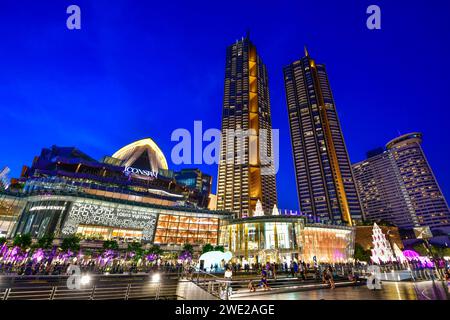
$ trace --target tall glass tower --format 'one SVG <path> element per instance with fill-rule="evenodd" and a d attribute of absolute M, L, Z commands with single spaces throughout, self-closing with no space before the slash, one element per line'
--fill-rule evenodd
<path fill-rule="evenodd" d="M 355 185 L 348 156 L 326 70 L 324 65 L 315 63 L 305 48 L 305 56 L 284 68 L 284 77 L 289 118 L 298 196 L 301 211 L 325 223 L 332 223 L 353 225 L 355 221 L 362 220 L 362 212 Z"/>
<path fill-rule="evenodd" d="M 450 212 L 445 198 L 442 193 L 437 181 L 422 149 L 422 133 L 414 132 L 396 138 L 387 143 L 386 148 L 375 154 L 368 155 L 368 159 L 353 165 L 353 169 L 366 218 L 374 219 L 382 219 L 396 224 L 399 228 L 406 229 L 423 226 L 428 226 L 433 229 L 440 227 L 450 227 Z"/>
<path fill-rule="evenodd" d="M 270 214 L 273 207 L 277 202 L 275 172 L 273 164 L 272 132 L 267 70 L 258 53 L 248 36 L 227 47 L 222 122 L 222 135 L 220 160 L 218 173 L 217 206 L 218 210 L 226 210 L 233 211 L 237 217 L 252 216 L 255 210 L 258 199 L 262 204 L 265 214 Z"/>

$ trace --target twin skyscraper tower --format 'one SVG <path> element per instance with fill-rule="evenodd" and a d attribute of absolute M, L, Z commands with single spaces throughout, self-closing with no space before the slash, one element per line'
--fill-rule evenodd
<path fill-rule="evenodd" d="M 352 174 L 351 165 L 344 141 L 326 71 L 324 65 L 316 64 L 305 49 L 305 56 L 284 68 L 284 76 L 295 170 L 296 184 L 300 209 L 305 214 L 310 215 L 320 222 L 351 225 L 362 219 L 362 212 Z M 217 209 L 233 211 L 237 217 L 253 216 L 259 201 L 265 214 L 270 214 L 277 203 L 276 178 L 273 164 L 274 152 L 270 103 L 267 70 L 254 45 L 247 36 L 227 48 L 222 121 L 222 135 L 217 194 Z M 247 133 L 243 139 L 238 135 L 225 134 L 230 130 L 240 130 Z M 269 164 L 263 157 L 272 159 Z M 290 188 L 294 186 L 285 185 L 281 188 Z"/>

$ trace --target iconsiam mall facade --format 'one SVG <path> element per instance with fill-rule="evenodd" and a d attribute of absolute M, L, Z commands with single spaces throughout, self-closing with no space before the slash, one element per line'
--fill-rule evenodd
<path fill-rule="evenodd" d="M 0 190 L 0 237 L 12 238 L 21 234 L 30 234 L 35 240 L 52 233 L 58 239 L 78 234 L 82 239 L 115 240 L 120 242 L 141 241 L 145 244 L 155 244 L 167 251 L 181 251 L 184 244 L 192 244 L 198 253 L 204 244 L 221 245 L 232 252 L 234 261 L 243 263 L 288 262 L 293 260 L 311 262 L 347 262 L 353 259 L 355 228 L 315 223 L 303 215 L 282 215 L 275 207 L 271 215 L 263 212 L 260 200 L 254 215 L 237 219 L 232 212 L 212 210 L 199 206 L 198 198 L 206 196 L 177 182 L 175 173 L 170 171 L 163 153 L 151 139 L 144 139 L 132 143 L 122 148 L 110 157 L 97 161 L 75 148 L 55 147 L 43 150 L 30 167 L 23 167 L 21 178 L 13 179 L 10 188 Z"/>

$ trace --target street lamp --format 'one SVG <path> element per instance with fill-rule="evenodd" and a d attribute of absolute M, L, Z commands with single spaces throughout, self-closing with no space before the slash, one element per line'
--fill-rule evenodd
<path fill-rule="evenodd" d="M 80 280 L 81 285 L 86 285 L 90 283 L 91 279 L 90 275 L 83 275 Z"/>
<path fill-rule="evenodd" d="M 161 275 L 159 273 L 155 273 L 154 275 L 153 273 L 152 279 L 151 281 L 155 283 L 156 283 L 160 282 L 161 278 Z"/>
<path fill-rule="evenodd" d="M 151 280 L 151 284 L 154 284 L 156 288 L 155 289 L 155 299 L 158 300 L 159 298 L 161 286 L 161 277 L 160 273 L 154 273 L 152 276 Z"/>

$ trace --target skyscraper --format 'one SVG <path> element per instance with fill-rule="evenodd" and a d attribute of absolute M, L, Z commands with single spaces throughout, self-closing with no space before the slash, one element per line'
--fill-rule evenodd
<path fill-rule="evenodd" d="M 400 136 L 390 141 L 384 150 L 368 155 L 368 159 L 352 165 L 363 208 L 366 218 L 375 220 L 379 219 L 388 221 L 403 229 L 410 229 L 421 226 L 428 226 L 432 228 L 450 226 L 450 214 L 448 206 L 429 164 L 421 147 L 422 134 L 417 132 Z"/>
<path fill-rule="evenodd" d="M 326 70 L 324 65 L 315 63 L 305 48 L 305 56 L 284 68 L 284 76 L 293 152 L 298 197 L 301 211 L 316 218 L 322 222 L 353 225 L 354 221 L 362 220 L 362 212 L 352 174 L 350 161 L 348 156 Z"/>
<path fill-rule="evenodd" d="M 263 208 L 266 214 L 270 213 L 277 200 L 275 174 L 273 163 L 269 164 L 262 159 L 273 159 L 270 105 L 267 70 L 249 36 L 227 47 L 223 106 L 221 151 L 218 175 L 217 208 L 221 210 L 231 210 L 239 217 L 246 216 L 252 216 L 258 200 L 262 202 Z"/>

